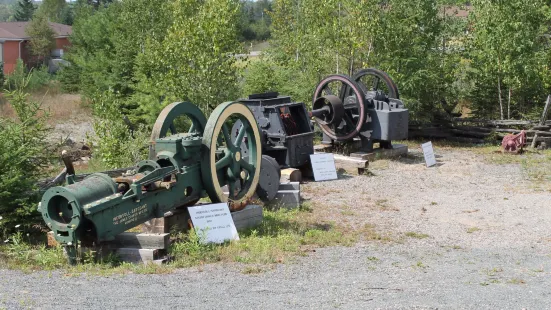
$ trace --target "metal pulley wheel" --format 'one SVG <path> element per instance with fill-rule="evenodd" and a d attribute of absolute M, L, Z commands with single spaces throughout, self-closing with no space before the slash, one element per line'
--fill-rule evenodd
<path fill-rule="evenodd" d="M 267 155 L 265 157 L 263 154 L 263 160 L 264 158 L 271 162 L 273 166 L 277 168 L 278 178 L 281 178 L 281 168 L 279 164 L 276 159 L 272 157 Z"/>
<path fill-rule="evenodd" d="M 189 102 L 175 102 L 165 107 L 159 115 L 154 125 L 150 139 L 149 154 L 149 160 L 156 160 L 155 141 L 160 138 L 166 137 L 169 129 L 172 135 L 177 133 L 174 121 L 179 117 L 186 116 L 190 119 L 191 123 L 188 133 L 194 133 L 201 137 L 207 122 L 206 118 L 202 111 L 195 105 Z"/>
<path fill-rule="evenodd" d="M 351 140 L 358 135 L 366 120 L 365 94 L 361 89 L 350 77 L 343 75 L 330 75 L 322 80 L 316 88 L 313 98 L 313 107 L 320 97 L 336 96 L 341 101 L 341 105 L 344 111 L 342 111 L 342 120 L 338 123 L 318 123 L 323 132 L 332 139 L 339 142 Z M 328 118 L 333 119 L 333 117 Z"/>
<path fill-rule="evenodd" d="M 205 151 L 201 164 L 201 170 L 204 186 L 212 202 L 228 202 L 231 211 L 237 211 L 243 209 L 256 190 L 259 179 L 261 163 L 261 146 L 259 129 L 253 114 L 247 106 L 238 102 L 224 102 L 213 111 L 206 124 L 203 134 L 202 144 Z M 232 139 L 230 132 L 231 124 L 237 119 L 242 122 L 236 138 Z M 247 141 L 248 156 L 244 158 L 241 147 L 246 135 Z M 222 189 L 223 185 L 228 185 L 228 195 L 224 194 Z"/>
<path fill-rule="evenodd" d="M 327 95 L 316 98 L 312 105 L 313 110 L 311 114 L 315 119 L 318 124 L 328 125 L 335 124 L 340 124 L 344 115 L 345 110 L 344 108 L 343 101 L 338 97 L 334 95 Z"/>
<path fill-rule="evenodd" d="M 368 69 L 363 69 L 354 74 L 353 79 L 363 91 L 367 98 L 374 98 L 381 93 L 385 95 L 389 98 L 399 99 L 399 93 L 398 88 L 390 76 L 386 72 L 373 68 L 366 68 Z"/>
<path fill-rule="evenodd" d="M 264 202 L 268 202 L 274 199 L 279 189 L 281 172 L 279 165 L 273 158 L 267 155 L 262 155 L 260 174 L 258 186 L 256 192 L 257 196 Z"/>

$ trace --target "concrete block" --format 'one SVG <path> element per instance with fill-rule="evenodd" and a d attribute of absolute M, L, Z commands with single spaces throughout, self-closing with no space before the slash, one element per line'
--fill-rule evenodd
<path fill-rule="evenodd" d="M 280 183 L 279 190 L 279 191 L 286 190 L 300 190 L 300 183 L 298 182 L 288 182 L 284 183 Z"/>
<path fill-rule="evenodd" d="M 231 213 L 235 225 L 237 230 L 241 230 L 254 227 L 260 225 L 263 219 L 263 208 L 258 205 L 248 205 L 242 210 Z"/>
<path fill-rule="evenodd" d="M 300 204 L 300 194 L 299 190 L 283 190 L 279 191 L 274 200 L 267 204 L 273 208 L 282 208 L 291 209 L 298 208 Z"/>
<path fill-rule="evenodd" d="M 141 233 L 124 232 L 116 236 L 114 240 L 108 243 L 124 248 L 152 249 L 167 249 L 170 242 L 168 233 L 155 234 Z"/>

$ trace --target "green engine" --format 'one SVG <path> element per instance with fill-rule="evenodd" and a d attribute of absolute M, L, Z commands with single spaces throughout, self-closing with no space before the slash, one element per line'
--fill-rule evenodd
<path fill-rule="evenodd" d="M 194 205 L 200 198 L 208 196 L 212 202 L 228 202 L 231 211 L 236 211 L 245 207 L 248 201 L 254 194 L 258 183 L 261 158 L 261 148 L 259 131 L 254 116 L 247 106 L 238 102 L 225 102 L 215 109 L 208 120 L 196 106 L 185 101 L 168 105 L 160 114 L 153 128 L 149 150 L 149 159 L 138 162 L 132 171 L 113 179 L 102 173 L 92 174 L 80 182 L 74 182 L 74 174 L 67 177 L 68 185 L 50 188 L 43 196 L 38 208 L 47 226 L 53 231 L 56 240 L 66 247 L 69 259 L 73 264 L 76 260 L 77 244 L 92 245 L 111 240 L 117 235 L 153 218 L 162 217 L 164 213 L 175 208 Z M 176 131 L 176 125 L 183 118 L 188 118 L 189 130 L 183 134 Z M 237 135 L 232 139 L 229 130 L 239 120 L 241 125 Z M 248 146 L 248 155 L 242 157 L 241 145 Z M 226 195 L 222 189 L 225 185 L 229 189 Z"/>

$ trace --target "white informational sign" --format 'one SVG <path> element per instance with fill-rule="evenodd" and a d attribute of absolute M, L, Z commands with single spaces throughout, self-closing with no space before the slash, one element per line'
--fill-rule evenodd
<path fill-rule="evenodd" d="M 222 243 L 228 240 L 239 240 L 239 238 L 234 222 L 229 209 L 227 203 L 219 203 L 215 204 L 211 204 L 192 207 L 188 208 L 191 219 L 197 234 L 202 237 L 202 243 Z"/>
<path fill-rule="evenodd" d="M 426 163 L 426 167 L 430 167 L 436 165 L 436 160 L 431 142 L 430 141 L 421 145 Z"/>
<path fill-rule="evenodd" d="M 314 176 L 315 181 L 333 180 L 338 178 L 336 171 L 334 158 L 333 154 L 327 153 L 321 154 L 314 154 L 310 155 L 310 159 Z"/>

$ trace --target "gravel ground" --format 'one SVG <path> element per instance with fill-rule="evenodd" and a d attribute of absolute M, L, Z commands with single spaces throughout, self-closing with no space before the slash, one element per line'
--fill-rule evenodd
<path fill-rule="evenodd" d="M 169 275 L 127 275 L 103 277 L 90 276 L 66 277 L 60 272 L 39 272 L 28 275 L 16 271 L 0 270 L 0 308 L 16 309 L 21 308 L 55 309 L 62 308 L 121 309 L 139 308 L 246 309 L 441 309 L 551 309 L 551 248 L 551 184 L 528 182 L 520 165 L 491 165 L 483 162 L 479 155 L 466 151 L 436 150 L 440 166 L 428 169 L 423 166 L 421 154 L 412 150 L 409 160 L 374 162 L 373 176 L 343 176 L 337 181 L 307 184 L 303 186 L 303 197 L 311 202 L 313 215 L 355 227 L 369 224 L 392 240 L 386 242 L 364 241 L 353 247 L 335 247 L 320 249 L 291 263 L 275 265 L 268 271 L 257 274 L 244 274 L 242 264 L 217 264 L 181 270 Z"/>

